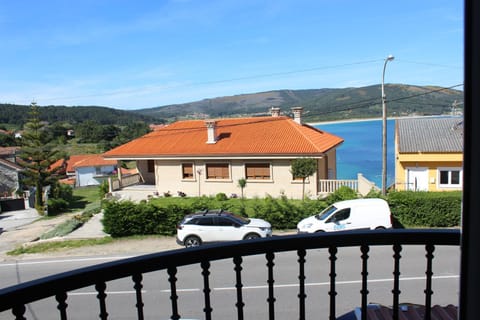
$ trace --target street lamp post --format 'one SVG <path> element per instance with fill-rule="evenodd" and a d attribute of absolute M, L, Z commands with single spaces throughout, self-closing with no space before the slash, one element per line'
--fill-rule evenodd
<path fill-rule="evenodd" d="M 390 55 L 385 59 L 383 68 L 381 88 L 382 100 L 382 195 L 386 195 L 387 173 L 387 119 L 386 100 L 386 96 L 384 92 L 384 82 L 385 72 L 386 66 L 388 62 L 394 60 L 394 55 Z"/>

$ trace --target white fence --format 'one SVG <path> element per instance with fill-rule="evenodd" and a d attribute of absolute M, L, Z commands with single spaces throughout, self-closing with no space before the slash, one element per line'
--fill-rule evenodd
<path fill-rule="evenodd" d="M 123 176 L 122 175 L 122 180 L 114 180 L 110 178 L 109 180 L 110 188 L 110 192 L 112 191 L 119 190 L 120 188 L 138 184 L 142 182 L 142 179 L 139 173 L 135 174 Z"/>
<path fill-rule="evenodd" d="M 369 193 L 372 189 L 375 191 L 379 191 L 379 188 L 372 182 L 367 179 L 361 174 L 359 173 L 357 179 L 334 180 L 332 179 L 319 179 L 319 193 L 324 195 L 333 193 L 341 187 L 345 186 L 350 188 L 364 196 Z"/>

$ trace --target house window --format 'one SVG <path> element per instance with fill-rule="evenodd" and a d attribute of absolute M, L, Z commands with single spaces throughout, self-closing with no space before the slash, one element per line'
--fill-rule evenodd
<path fill-rule="evenodd" d="M 185 179 L 194 179 L 193 164 L 191 163 L 185 163 L 183 164 L 182 165 L 182 178 Z"/>
<path fill-rule="evenodd" d="M 270 164 L 268 163 L 247 163 L 249 164 L 245 164 L 245 171 L 246 179 L 249 180 L 269 180 L 271 179 L 270 170 Z"/>
<path fill-rule="evenodd" d="M 216 163 L 214 164 L 206 164 L 206 170 L 207 174 L 206 178 L 209 179 L 228 179 L 230 178 L 229 171 L 229 164 L 227 163 Z"/>
<path fill-rule="evenodd" d="M 439 186 L 442 187 L 461 187 L 462 171 L 461 169 L 457 168 L 440 168 L 438 169 L 439 175 Z"/>
<path fill-rule="evenodd" d="M 147 169 L 149 173 L 153 173 L 154 171 L 154 160 L 148 160 L 147 163 L 147 168 L 149 169 Z"/>
<path fill-rule="evenodd" d="M 299 182 L 303 181 L 303 178 L 299 177 L 292 176 L 292 180 L 295 181 L 301 181 Z"/>

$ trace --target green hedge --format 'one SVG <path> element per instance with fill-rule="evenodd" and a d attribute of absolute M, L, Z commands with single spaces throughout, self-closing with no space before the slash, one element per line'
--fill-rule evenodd
<path fill-rule="evenodd" d="M 393 215 L 403 226 L 410 227 L 456 227 L 460 225 L 461 213 L 461 192 L 420 192 L 407 191 L 403 192 L 393 192 L 388 194 L 388 201 Z"/>
<path fill-rule="evenodd" d="M 326 198 L 319 200 L 291 200 L 284 196 L 277 198 L 268 196 L 264 199 L 227 199 L 216 197 L 184 198 L 166 198 L 162 203 L 162 199 L 148 202 L 144 201 L 138 204 L 128 201 L 106 201 L 103 206 L 104 210 L 104 231 L 115 237 L 155 234 L 166 235 L 174 235 L 176 231 L 176 226 L 185 215 L 199 210 L 210 209 L 222 209 L 246 216 L 264 219 L 270 222 L 273 228 L 279 230 L 294 229 L 299 221 L 304 218 L 318 213 L 332 203 L 357 197 L 353 190 L 343 187 Z M 424 192 L 392 192 L 386 197 L 395 218 L 400 224 L 406 227 L 455 227 L 460 225 L 461 192 L 430 193 Z M 369 196 L 380 197 L 373 194 Z"/>
<path fill-rule="evenodd" d="M 114 237 L 118 237 L 136 235 L 147 235 L 151 234 L 172 235 L 176 233 L 176 225 L 186 214 L 190 213 L 189 208 L 184 208 L 175 205 L 171 205 L 164 207 L 149 203 L 144 201 L 138 204 L 128 201 L 109 201 L 104 203 L 104 217 L 103 219 L 104 231 Z"/>

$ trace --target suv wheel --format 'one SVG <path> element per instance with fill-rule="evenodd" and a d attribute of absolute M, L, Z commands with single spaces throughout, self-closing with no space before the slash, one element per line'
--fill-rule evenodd
<path fill-rule="evenodd" d="M 199 237 L 195 236 L 188 236 L 184 241 L 185 248 L 186 247 L 196 247 L 201 245 L 201 241 Z"/>
<path fill-rule="evenodd" d="M 251 233 L 247 234 L 244 238 L 244 240 L 248 240 L 260 238 L 260 236 L 258 234 L 254 233 Z"/>

